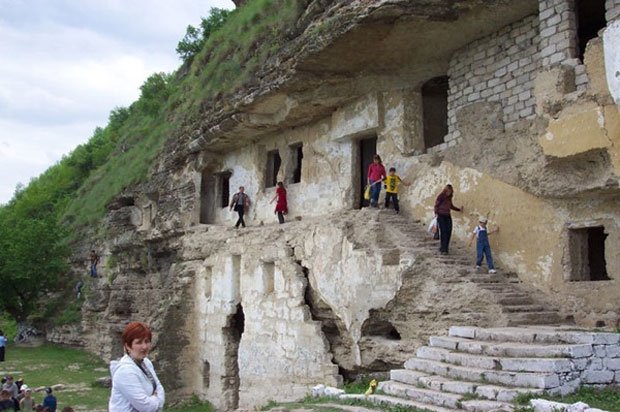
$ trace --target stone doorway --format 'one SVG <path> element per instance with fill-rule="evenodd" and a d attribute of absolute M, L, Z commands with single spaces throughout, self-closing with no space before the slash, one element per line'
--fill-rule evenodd
<path fill-rule="evenodd" d="M 428 80 L 422 87 L 423 113 L 423 124 L 424 144 L 426 149 L 442 144 L 448 132 L 448 104 L 449 80 L 447 76 L 441 76 Z"/>
<path fill-rule="evenodd" d="M 222 378 L 222 384 L 223 390 L 222 394 L 224 410 L 234 410 L 238 408 L 239 404 L 239 394 L 240 382 L 238 356 L 239 348 L 244 329 L 245 318 L 242 305 L 238 303 L 234 313 L 228 316 L 226 325 L 223 329 L 224 359 L 224 366 L 225 372 Z"/>
<path fill-rule="evenodd" d="M 369 165 L 373 162 L 373 157 L 376 153 L 377 143 L 377 136 L 373 136 L 358 140 L 354 147 L 354 156 L 353 179 L 352 186 L 354 189 L 354 208 L 358 209 L 367 206 L 369 202 L 364 199 L 364 193 L 367 182 L 367 173 Z"/>
<path fill-rule="evenodd" d="M 606 26 L 605 9 L 605 0 L 577 0 L 575 5 L 576 9 L 577 31 L 577 37 L 579 58 L 583 62 L 586 46 L 590 40 L 597 37 L 600 30 Z"/>
<path fill-rule="evenodd" d="M 605 240 L 608 235 L 603 226 L 597 226 L 593 227 L 588 227 L 569 229 L 569 239 L 570 281 L 597 281 L 610 280 L 606 267 L 605 252 Z"/>
<path fill-rule="evenodd" d="M 215 218 L 214 213 L 216 198 L 216 176 L 207 170 L 204 170 L 201 175 L 200 196 L 200 218 L 199 222 L 204 224 L 213 223 Z"/>

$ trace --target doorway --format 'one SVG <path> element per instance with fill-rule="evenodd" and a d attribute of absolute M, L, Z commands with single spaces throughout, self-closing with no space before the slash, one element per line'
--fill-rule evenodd
<path fill-rule="evenodd" d="M 570 281 L 599 281 L 610 280 L 606 267 L 605 252 L 605 241 L 608 235 L 605 231 L 604 225 L 596 227 L 590 227 L 569 229 L 569 243 Z"/>
<path fill-rule="evenodd" d="M 354 192 L 355 199 L 354 204 L 355 208 L 360 208 L 368 206 L 368 202 L 364 198 L 364 193 L 367 182 L 367 174 L 368 168 L 372 161 L 377 149 L 377 136 L 370 137 L 358 140 L 356 149 L 358 155 L 354 157 L 357 164 L 354 168 L 353 187 L 357 188 Z"/>

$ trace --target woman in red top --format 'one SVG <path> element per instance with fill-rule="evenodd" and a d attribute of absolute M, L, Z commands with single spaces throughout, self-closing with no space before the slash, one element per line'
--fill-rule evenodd
<path fill-rule="evenodd" d="M 282 181 L 277 183 L 276 193 L 270 202 L 277 201 L 274 213 L 276 213 L 280 224 L 284 224 L 284 217 L 283 215 L 288 213 L 287 200 L 287 193 Z"/>
<path fill-rule="evenodd" d="M 387 176 L 385 168 L 379 155 L 373 155 L 373 163 L 370 164 L 368 168 L 367 178 L 368 180 L 368 185 L 370 185 L 370 206 L 374 207 L 378 207 L 378 201 L 381 188 L 381 183 Z"/>

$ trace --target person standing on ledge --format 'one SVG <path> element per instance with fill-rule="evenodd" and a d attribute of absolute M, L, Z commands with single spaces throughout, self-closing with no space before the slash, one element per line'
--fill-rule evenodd
<path fill-rule="evenodd" d="M 277 200 L 275 210 L 274 212 L 277 214 L 279 223 L 282 224 L 284 223 L 284 214 L 288 214 L 287 197 L 287 193 L 284 187 L 283 182 L 278 182 L 277 185 L 276 192 L 273 198 L 271 199 L 270 204 Z"/>
<path fill-rule="evenodd" d="M 367 176 L 368 184 L 370 187 L 370 207 L 378 207 L 378 201 L 381 189 L 381 184 L 383 180 L 387 177 L 385 168 L 379 155 L 375 154 L 373 157 L 373 163 L 369 164 Z"/>
<path fill-rule="evenodd" d="M 122 342 L 126 353 L 120 360 L 111 362 L 110 369 L 112 377 L 112 388 L 108 412 L 162 412 L 165 401 L 165 391 L 156 374 L 152 363 L 147 357 L 151 348 L 152 333 L 148 326 L 141 322 L 130 322 L 125 328 L 122 335 Z"/>
<path fill-rule="evenodd" d="M 91 250 L 90 257 L 90 276 L 94 278 L 98 278 L 97 269 L 97 264 L 99 263 L 100 259 L 98 255 L 95 251 L 96 250 Z"/>
<path fill-rule="evenodd" d="M 230 206 L 230 210 L 233 210 L 237 212 L 239 217 L 235 225 L 235 228 L 238 228 L 240 224 L 244 229 L 246 226 L 244 219 L 244 215 L 245 211 L 250 205 L 250 199 L 248 195 L 244 193 L 244 187 L 240 185 L 238 193 L 234 194 L 231 201 Z"/>
<path fill-rule="evenodd" d="M 462 212 L 464 211 L 464 207 L 459 208 L 454 206 L 452 202 L 453 198 L 453 188 L 451 184 L 448 184 L 438 196 L 435 203 L 434 210 L 437 220 L 440 236 L 440 246 L 439 250 L 441 255 L 447 255 L 449 251 L 449 245 L 452 229 L 452 225 L 451 210 Z"/>

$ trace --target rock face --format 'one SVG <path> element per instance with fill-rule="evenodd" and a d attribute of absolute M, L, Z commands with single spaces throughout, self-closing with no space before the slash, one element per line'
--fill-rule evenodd
<path fill-rule="evenodd" d="M 429 336 L 451 325 L 500 326 L 564 322 L 568 319 L 585 326 L 616 326 L 619 318 L 620 219 L 618 178 L 620 174 L 620 116 L 606 79 L 620 69 L 607 57 L 618 36 L 605 35 L 619 15 L 617 2 L 607 1 L 605 10 L 595 11 L 609 21 L 602 37 L 584 38 L 583 60 L 574 41 L 579 13 L 568 0 L 514 1 L 325 1 L 311 0 L 291 35 L 291 41 L 250 86 L 223 102 L 217 100 L 206 106 L 202 117 L 169 140 L 145 183 L 128 188 L 109 206 L 100 247 L 102 278 L 89 280 L 81 325 L 85 347 L 107 359 L 122 355 L 120 333 L 128 320 L 147 320 L 155 330 L 153 358 L 166 389 L 181 396 L 194 393 L 225 409 L 259 405 L 270 399 L 296 399 L 317 383 L 336 385 L 346 376 L 396 367 L 413 355 Z M 361 209 L 367 166 L 376 152 L 410 185 L 399 187 L 401 213 Z M 434 198 L 449 181 L 455 188 L 455 205 L 465 205 L 465 214 L 454 214 L 453 245 L 449 257 L 436 256 L 436 244 L 422 232 L 433 216 Z M 492 250 L 504 275 L 493 277 L 473 270 L 474 251 L 462 249 L 482 214 L 502 229 L 491 237 Z M 228 208 L 230 197 L 242 185 L 253 202 L 246 214 L 248 229 L 232 229 L 236 216 Z M 289 212 L 286 225 L 277 225 L 270 202 L 278 180 L 287 187 Z M 75 257 L 75 273 L 84 271 L 84 263 Z"/>

